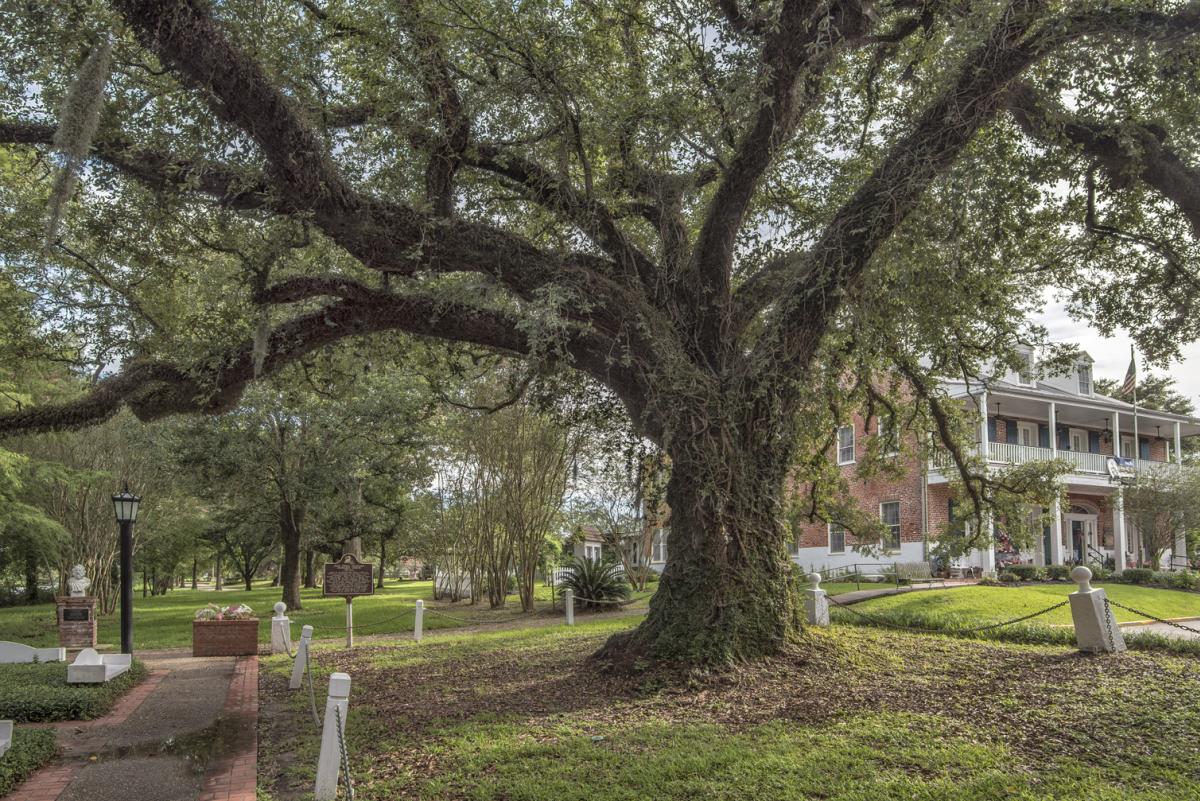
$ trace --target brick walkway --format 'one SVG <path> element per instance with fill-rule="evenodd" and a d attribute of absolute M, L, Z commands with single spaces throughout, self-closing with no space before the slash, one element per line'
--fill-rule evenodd
<path fill-rule="evenodd" d="M 173 670 L 155 669 L 150 672 L 147 680 L 121 698 L 105 717 L 86 722 L 70 721 L 48 725 L 61 731 L 60 737 L 80 737 L 78 742 L 67 741 L 56 760 L 33 775 L 3 801 L 57 801 L 61 798 L 92 798 L 92 789 L 98 790 L 97 797 L 125 799 L 129 801 L 158 801 L 141 797 L 150 791 L 136 789 L 128 783 L 124 795 L 105 785 L 104 777 L 93 774 L 99 767 L 86 757 L 98 739 L 116 747 L 122 742 L 117 728 L 151 700 L 139 717 L 160 718 L 162 704 L 176 705 L 168 698 L 159 696 L 170 691 L 160 686 Z M 188 782 L 169 778 L 169 765 L 179 758 L 158 757 L 165 762 L 158 768 L 160 787 L 166 781 L 178 798 L 193 798 L 197 801 L 256 801 L 258 687 L 258 657 L 241 657 L 233 667 L 225 694 L 221 717 L 223 730 L 233 734 L 224 753 L 209 764 L 201 781 L 198 776 L 190 792 L 186 788 Z M 99 765 L 132 766 L 140 757 L 131 754 L 129 763 L 123 756 L 102 759 Z M 123 729 L 144 729 L 146 725 L 135 720 Z M 175 663 L 174 668 L 185 675 L 190 668 Z"/>
<path fill-rule="evenodd" d="M 258 658 L 254 656 L 239 659 L 225 702 L 224 717 L 240 725 L 241 733 L 230 754 L 209 766 L 198 801 L 256 801 L 257 756 Z"/>
<path fill-rule="evenodd" d="M 85 763 L 74 762 L 63 764 L 52 764 L 33 774 L 15 791 L 6 797 L 4 801 L 55 801 Z M 154 670 L 149 673 L 148 678 L 121 698 L 105 716 L 89 721 L 63 721 L 52 724 L 54 729 L 89 729 L 102 726 L 113 726 L 124 722 L 158 686 L 169 671 L 165 670 Z"/>

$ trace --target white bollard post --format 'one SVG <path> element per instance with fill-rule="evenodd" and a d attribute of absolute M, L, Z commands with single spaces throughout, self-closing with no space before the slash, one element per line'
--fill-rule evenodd
<path fill-rule="evenodd" d="M 289 689 L 297 689 L 301 687 L 307 663 L 308 650 L 313 631 L 312 625 L 305 625 L 302 629 L 301 637 L 297 646 L 293 668 L 289 684 Z"/>
<path fill-rule="evenodd" d="M 416 642 L 421 642 L 423 634 L 423 615 L 424 609 L 423 600 L 418 599 L 415 603 L 415 609 L 413 637 Z"/>
<path fill-rule="evenodd" d="M 806 621 L 808 625 L 819 626 L 830 626 L 829 604 L 826 591 L 820 588 L 821 575 L 815 572 L 807 575 L 811 585 L 809 589 L 805 591 L 805 601 Z"/>
<path fill-rule="evenodd" d="M 0 723 L 0 758 L 10 749 L 12 743 L 14 724 L 12 720 L 2 720 Z"/>
<path fill-rule="evenodd" d="M 341 742 L 343 738 L 348 708 L 348 699 L 352 678 L 346 673 L 331 673 L 325 712 L 314 794 L 316 801 L 332 801 L 336 798 L 339 774 L 341 766 Z M 339 717 L 343 728 L 341 735 L 337 729 Z"/>
<path fill-rule="evenodd" d="M 346 600 L 346 648 L 353 648 L 353 598 L 347 595 Z"/>
<path fill-rule="evenodd" d="M 291 652 L 291 621 L 286 615 L 286 605 L 281 601 L 274 605 L 275 614 L 272 619 L 271 654 Z"/>
<path fill-rule="evenodd" d="M 574 626 L 574 598 L 572 590 L 566 589 L 563 593 L 564 606 L 566 621 L 566 625 L 570 626 Z"/>
<path fill-rule="evenodd" d="M 1126 645 L 1114 615 L 1106 602 L 1106 590 L 1093 588 L 1090 584 L 1092 573 L 1087 567 L 1077 566 L 1071 572 L 1071 578 L 1078 583 L 1080 589 L 1068 595 L 1078 647 L 1081 651 L 1110 653 L 1126 651 Z"/>

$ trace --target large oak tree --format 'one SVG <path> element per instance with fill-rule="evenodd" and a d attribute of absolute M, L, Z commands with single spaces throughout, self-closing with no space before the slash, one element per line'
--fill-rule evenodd
<path fill-rule="evenodd" d="M 110 3 L 6 4 L 2 140 L 78 168 L 81 190 L 42 249 L 47 180 L 7 186 L 6 262 L 65 306 L 83 304 L 124 366 L 75 402 L 0 415 L 0 434 L 90 425 L 126 405 L 142 418 L 230 409 L 249 383 L 338 340 L 403 331 L 524 357 L 538 366 L 578 369 L 619 396 L 638 431 L 670 455 L 671 560 L 646 620 L 620 648 L 714 663 L 778 650 L 797 630 L 781 519 L 785 481 L 798 463 L 817 471 L 832 428 L 858 402 L 876 409 L 910 401 L 906 425 L 928 423 L 952 446 L 957 428 L 933 376 L 976 371 L 988 357 L 1015 363 L 1014 345 L 1044 337 L 1024 316 L 1055 285 L 1103 326 L 1125 324 L 1159 358 L 1196 333 L 1194 236 L 1200 229 L 1200 180 L 1195 169 L 1199 3 L 903 0 L 616 0 L 498 3 L 481 0 L 114 1 Z M 113 42 L 105 108 L 91 137 L 85 97 L 62 101 L 78 67 L 102 63 Z M 905 378 L 903 393 L 874 379 L 888 373 Z M 984 500 L 991 486 L 981 477 L 967 487 Z M 128 323 L 104 315 L 111 304 L 129 314 Z"/>

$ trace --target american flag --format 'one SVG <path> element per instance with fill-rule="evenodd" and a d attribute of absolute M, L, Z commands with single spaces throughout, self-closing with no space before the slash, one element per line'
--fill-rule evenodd
<path fill-rule="evenodd" d="M 1126 396 L 1135 395 L 1137 382 L 1136 358 L 1135 358 L 1133 346 L 1131 344 L 1131 359 L 1121 390 L 1122 396 Z"/>

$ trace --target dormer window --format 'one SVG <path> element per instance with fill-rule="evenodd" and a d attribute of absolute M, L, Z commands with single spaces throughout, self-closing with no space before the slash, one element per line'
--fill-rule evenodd
<path fill-rule="evenodd" d="M 1030 352 L 1021 353 L 1019 357 L 1021 361 L 1018 373 L 1018 377 L 1021 384 L 1030 385 L 1034 384 L 1035 367 L 1035 360 L 1034 355 L 1031 350 Z"/>
<path fill-rule="evenodd" d="M 1079 365 L 1078 372 L 1079 393 L 1082 395 L 1092 395 L 1092 376 L 1091 367 L 1087 365 Z"/>

